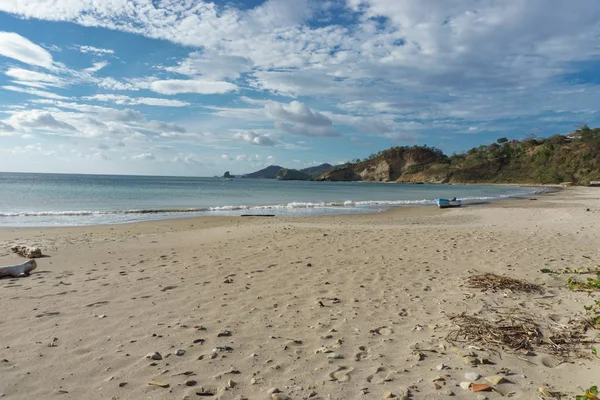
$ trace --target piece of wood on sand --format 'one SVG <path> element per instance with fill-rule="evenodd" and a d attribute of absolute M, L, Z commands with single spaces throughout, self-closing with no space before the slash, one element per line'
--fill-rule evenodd
<path fill-rule="evenodd" d="M 37 263 L 34 259 L 30 259 L 24 263 L 10 266 L 0 267 L 0 278 L 8 276 L 8 277 L 17 278 L 27 276 L 37 267 Z"/>

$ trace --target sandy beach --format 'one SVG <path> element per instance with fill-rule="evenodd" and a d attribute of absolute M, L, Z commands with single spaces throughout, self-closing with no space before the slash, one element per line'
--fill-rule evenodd
<path fill-rule="evenodd" d="M 446 340 L 456 324 L 449 318 L 459 312 L 488 318 L 510 309 L 534 315 L 540 322 L 569 326 L 584 318 L 584 307 L 594 300 L 586 293 L 568 291 L 566 274 L 544 274 L 539 269 L 588 268 L 600 263 L 600 188 L 570 188 L 532 200 L 514 200 L 448 210 L 431 207 L 399 208 L 376 214 L 296 218 L 207 217 L 107 226 L 0 230 L 0 266 L 26 261 L 10 251 L 11 244 L 38 245 L 47 256 L 37 260 L 38 268 L 27 278 L 0 280 L 0 395 L 7 399 L 333 399 L 381 399 L 410 393 L 410 399 L 500 399 L 500 393 L 515 399 L 537 399 L 544 383 L 572 397 L 600 380 L 600 360 L 590 355 L 565 360 L 537 348 L 527 353 Z M 508 290 L 484 291 L 466 286 L 469 276 L 492 272 L 542 285 L 544 292 L 520 293 Z M 474 393 L 459 386 L 467 373 L 505 377 L 504 382 L 492 385 L 498 392 Z M 161 359 L 146 358 L 157 351 Z"/>

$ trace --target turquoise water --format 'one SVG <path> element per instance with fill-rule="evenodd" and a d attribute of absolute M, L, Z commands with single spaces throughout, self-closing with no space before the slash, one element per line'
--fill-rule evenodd
<path fill-rule="evenodd" d="M 418 185 L 387 183 L 343 182 L 321 182 L 258 180 L 237 178 L 229 181 L 219 178 L 94 175 L 0 173 L 0 226 L 59 226 L 119 223 L 180 217 L 185 216 L 259 214 L 292 215 L 296 216 L 350 213 L 378 212 L 394 206 L 417 205 L 431 205 L 436 197 L 458 197 L 465 203 L 485 201 L 515 196 L 524 196 L 535 193 L 536 188 L 475 185 Z"/>

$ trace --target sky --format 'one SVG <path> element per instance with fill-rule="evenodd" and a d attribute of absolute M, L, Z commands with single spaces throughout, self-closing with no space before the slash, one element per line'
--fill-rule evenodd
<path fill-rule="evenodd" d="M 326 162 L 335 164 L 362 157 L 393 146 L 424 144 L 440 148 L 449 154 L 494 141 L 499 137 L 520 138 L 566 133 L 583 124 L 600 127 L 600 8 L 596 0 L 218 0 L 0 0 L 0 171 L 205 176 L 250 172 L 272 164 L 298 169 Z"/>

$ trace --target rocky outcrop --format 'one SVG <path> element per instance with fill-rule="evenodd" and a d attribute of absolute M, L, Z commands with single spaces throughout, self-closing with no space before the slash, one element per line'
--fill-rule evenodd
<path fill-rule="evenodd" d="M 439 150 L 426 147 L 398 147 L 387 150 L 362 161 L 352 164 L 348 164 L 342 168 L 336 168 L 321 175 L 317 180 L 324 181 L 371 181 L 378 182 L 435 183 L 447 183 L 449 175 L 447 167 L 446 158 Z"/>
<path fill-rule="evenodd" d="M 223 176 L 223 178 L 234 178 L 234 176 L 230 175 L 230 172 L 228 171 L 226 171 Z"/>
<path fill-rule="evenodd" d="M 286 169 L 284 168 L 279 171 L 276 176 L 278 180 L 312 180 L 311 176 L 305 173 L 292 169 Z"/>

